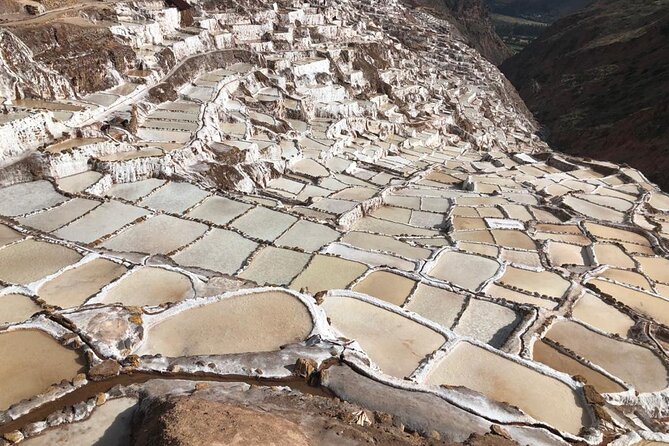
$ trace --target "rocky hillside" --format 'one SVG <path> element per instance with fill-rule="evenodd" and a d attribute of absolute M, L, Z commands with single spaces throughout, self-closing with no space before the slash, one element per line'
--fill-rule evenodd
<path fill-rule="evenodd" d="M 494 13 L 510 16 L 526 18 L 543 22 L 548 23 L 552 22 L 564 16 L 572 13 L 588 5 L 593 0 L 494 0 L 487 0 L 489 6 Z"/>
<path fill-rule="evenodd" d="M 666 174 L 669 163 L 667 155 L 669 140 L 666 124 L 669 120 L 669 48 L 666 44 L 669 34 L 669 1 L 623 0 L 600 0 L 582 11 L 558 21 L 540 38 L 522 52 L 504 63 L 501 69 L 517 88 L 531 110 L 546 128 L 549 139 L 556 147 L 569 153 L 628 164 L 641 170 L 653 181 L 669 189 L 669 178 Z"/>
<path fill-rule="evenodd" d="M 484 0 L 413 0 L 414 4 L 428 7 L 445 16 L 456 26 L 466 43 L 476 49 L 487 59 L 497 65 L 510 56 L 511 53 L 499 36 L 496 34 L 490 17 L 488 8 Z"/>

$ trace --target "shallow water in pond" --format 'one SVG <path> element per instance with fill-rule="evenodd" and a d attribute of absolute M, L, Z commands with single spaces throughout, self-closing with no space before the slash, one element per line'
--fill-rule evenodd
<path fill-rule="evenodd" d="M 264 292 L 233 297 L 200 307 L 187 309 L 149 328 L 143 344 L 136 353 L 140 355 L 147 354 L 160 354 L 171 357 L 201 355 L 273 351 L 285 344 L 298 342 L 306 338 L 312 330 L 313 324 L 311 316 L 305 305 L 292 295 L 281 292 Z"/>
<path fill-rule="evenodd" d="M 84 363 L 77 353 L 61 345 L 46 333 L 39 330 L 16 330 L 0 334 L 0 355 L 3 359 L 0 363 L 0 410 L 5 410 L 12 404 L 46 391 L 50 385 L 56 384 L 65 379 L 71 379 L 81 372 Z"/>

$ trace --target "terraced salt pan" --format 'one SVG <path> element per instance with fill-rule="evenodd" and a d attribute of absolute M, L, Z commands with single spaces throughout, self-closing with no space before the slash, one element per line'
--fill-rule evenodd
<path fill-rule="evenodd" d="M 542 340 L 533 343 L 533 349 L 532 356 L 534 360 L 544 364 L 554 369 L 568 374 L 571 376 L 580 376 L 585 378 L 587 383 L 593 386 L 600 393 L 615 393 L 625 391 L 624 387 L 606 376 L 584 365 L 572 358 L 557 350 Z"/>
<path fill-rule="evenodd" d="M 381 219 L 388 220 L 393 222 L 405 224 L 409 224 L 411 217 L 412 211 L 409 209 L 387 206 L 383 206 L 372 211 L 370 215 L 376 218 Z"/>
<path fill-rule="evenodd" d="M 317 251 L 327 244 L 336 240 L 342 235 L 338 232 L 325 225 L 315 223 L 305 220 L 299 220 L 287 231 L 278 238 L 275 242 L 276 245 L 284 247 L 299 248 L 309 252 Z"/>
<path fill-rule="evenodd" d="M 662 324 L 669 325 L 669 301 L 658 297 L 616 284 L 602 280 L 595 279 L 589 282 L 594 285 L 602 292 L 611 296 L 616 300 L 644 315 L 649 316 Z"/>
<path fill-rule="evenodd" d="M 643 236 L 637 233 L 595 223 L 591 222 L 585 222 L 584 225 L 587 230 L 597 238 L 609 240 L 619 240 L 623 242 L 632 243 L 650 247 L 649 241 Z"/>
<path fill-rule="evenodd" d="M 37 292 L 39 296 L 48 304 L 66 308 L 82 305 L 86 300 L 110 282 L 124 274 L 127 270 L 124 266 L 105 259 L 95 259 L 77 267 L 64 272 L 41 285 Z"/>
<path fill-rule="evenodd" d="M 658 356 L 651 351 L 643 347 L 609 338 L 599 334 L 571 321 L 561 320 L 551 326 L 545 336 L 592 362 L 602 367 L 614 375 L 631 384 L 640 392 L 652 392 L 665 389 L 669 384 L 667 370 Z"/>
<path fill-rule="evenodd" d="M 69 223 L 75 219 L 85 214 L 100 205 L 101 203 L 93 200 L 78 198 L 74 198 L 59 206 L 18 219 L 21 224 L 47 232 L 51 232 Z"/>
<path fill-rule="evenodd" d="M 450 291 L 422 284 L 418 284 L 410 301 L 405 308 L 439 324 L 444 327 L 450 329 L 453 325 L 457 317 L 461 312 L 465 302 L 465 297 Z"/>
<path fill-rule="evenodd" d="M 156 306 L 167 303 L 176 302 L 193 297 L 195 293 L 190 279 L 185 275 L 172 271 L 154 267 L 142 267 L 134 270 L 117 282 L 102 295 L 97 301 L 101 303 L 121 303 L 126 306 Z"/>
<path fill-rule="evenodd" d="M 358 231 L 367 231 L 385 235 L 396 236 L 404 235 L 411 236 L 435 236 L 439 232 L 427 229 L 417 228 L 412 226 L 372 217 L 364 217 L 355 221 L 350 229 Z"/>
<path fill-rule="evenodd" d="M 104 203 L 81 218 L 61 228 L 53 233 L 57 236 L 66 239 L 86 243 L 92 243 L 100 238 L 117 230 L 139 218 L 149 214 L 146 210 L 133 206 L 127 205 L 113 200 Z"/>
<path fill-rule="evenodd" d="M 280 346 L 304 340 L 311 332 L 313 325 L 312 318 L 306 306 L 295 297 L 285 292 L 274 291 L 237 296 L 200 307 L 188 309 L 168 318 L 149 329 L 144 342 L 136 354 L 160 354 L 171 357 L 270 351 L 278 350 Z"/>
<path fill-rule="evenodd" d="M 0 249 L 0 280 L 10 283 L 19 284 L 28 284 L 52 274 L 67 266 L 80 260 L 82 256 L 74 250 L 58 245 L 39 241 L 32 239 L 27 239 Z"/>
<path fill-rule="evenodd" d="M 387 254 L 362 250 L 339 243 L 332 243 L 323 251 L 349 260 L 356 261 L 369 265 L 382 267 L 387 266 L 406 271 L 413 271 L 415 268 L 415 263 Z"/>
<path fill-rule="evenodd" d="M 239 274 L 239 277 L 253 281 L 260 285 L 270 284 L 271 285 L 287 285 L 299 274 L 303 271 L 310 259 L 310 255 L 296 251 L 269 246 L 264 248 L 255 255 L 248 266 Z"/>
<path fill-rule="evenodd" d="M 193 218 L 199 219 L 220 225 L 224 225 L 228 223 L 253 207 L 250 205 L 219 196 L 212 196 L 207 198 L 199 205 L 188 212 L 187 216 Z"/>
<path fill-rule="evenodd" d="M 42 310 L 40 306 L 27 296 L 18 294 L 9 294 L 5 295 L 0 295 L 0 325 L 11 324 L 25 321 L 34 314 Z"/>
<path fill-rule="evenodd" d="M 100 406 L 96 407 L 91 417 L 83 421 L 68 423 L 47 431 L 39 436 L 31 438 L 22 442 L 23 446 L 68 446 L 74 444 L 82 445 L 113 446 L 130 444 L 131 438 L 132 417 L 138 400 L 130 398 L 118 398 L 106 402 Z"/>
<path fill-rule="evenodd" d="M 268 241 L 273 241 L 278 237 L 298 220 L 293 216 L 258 206 L 240 217 L 233 221 L 232 226 L 238 229 L 243 233 L 252 237 Z"/>
<path fill-rule="evenodd" d="M 180 214 L 204 199 L 210 194 L 189 183 L 169 182 L 153 193 L 141 200 L 138 204 L 157 210 Z"/>
<path fill-rule="evenodd" d="M 166 183 L 165 180 L 150 178 L 150 179 L 129 183 L 122 183 L 113 185 L 106 193 L 107 196 L 124 199 L 133 202 L 149 194 L 150 192 Z"/>
<path fill-rule="evenodd" d="M 0 224 L 0 247 L 19 240 L 24 237 L 17 231 L 7 226 Z"/>
<path fill-rule="evenodd" d="M 512 332 L 521 321 L 521 317 L 509 308 L 489 302 L 471 298 L 466 308 L 454 329 L 455 332 L 463 336 L 469 336 L 489 344 L 494 347 L 499 348 L 505 343 Z"/>
<path fill-rule="evenodd" d="M 496 274 L 500 267 L 499 263 L 494 260 L 474 255 L 451 251 L 444 251 L 437 259 L 435 264 L 429 271 L 430 275 L 439 279 L 450 282 L 467 289 L 474 290 L 478 289 L 483 283 L 491 278 Z"/>
<path fill-rule="evenodd" d="M 206 225 L 165 215 L 158 215 L 135 224 L 104 242 L 100 247 L 119 252 L 139 252 L 149 254 L 166 254 L 170 253 L 202 236 L 209 229 Z"/>
<path fill-rule="evenodd" d="M 564 243 L 550 241 L 547 245 L 548 255 L 552 265 L 558 266 L 567 265 L 585 265 L 587 257 L 583 247 Z"/>
<path fill-rule="evenodd" d="M 630 271 L 623 270 L 612 268 L 610 268 L 599 274 L 599 276 L 637 287 L 643 289 L 647 291 L 651 291 L 651 286 L 647 279 L 643 275 Z"/>
<path fill-rule="evenodd" d="M 575 211 L 587 217 L 618 223 L 622 223 L 624 220 L 624 215 L 620 212 L 577 198 L 573 196 L 564 197 L 563 203 Z"/>
<path fill-rule="evenodd" d="M 8 332 L 0 333 L 0 355 L 3 359 L 0 363 L 0 380 L 3 384 L 3 390 L 0 394 L 0 410 L 5 410 L 13 404 L 46 391 L 50 385 L 58 383 L 65 379 L 72 379 L 82 371 L 83 362 L 77 353 L 61 345 L 45 332 L 38 330 L 16 330 Z"/>
<path fill-rule="evenodd" d="M 374 271 L 359 282 L 351 289 L 357 292 L 366 294 L 399 306 L 403 305 L 408 296 L 410 295 L 416 283 L 415 281 L 400 275 L 384 271 Z"/>
<path fill-rule="evenodd" d="M 101 173 L 94 171 L 87 171 L 82 173 L 60 178 L 56 181 L 59 188 L 60 189 L 66 192 L 73 193 L 78 193 L 83 191 L 98 181 L 102 177 Z"/>
<path fill-rule="evenodd" d="M 289 286 L 296 290 L 304 289 L 311 293 L 316 293 L 323 290 L 340 289 L 345 289 L 356 279 L 364 274 L 368 270 L 367 266 L 360 263 L 347 260 L 335 257 L 316 254 L 306 268 Z"/>
<path fill-rule="evenodd" d="M 588 417 L 579 398 L 571 388 L 554 378 L 550 377 L 484 349 L 465 342 L 461 342 L 430 372 L 426 383 L 437 386 L 444 384 L 454 386 L 463 386 L 479 392 L 493 399 L 516 406 L 537 420 L 545 422 L 563 431 L 577 435 L 583 426 L 588 423 Z"/>
<path fill-rule="evenodd" d="M 640 265 L 643 272 L 653 280 L 666 283 L 669 283 L 669 260 L 662 257 L 648 257 L 636 256 L 635 259 Z"/>
<path fill-rule="evenodd" d="M 616 245 L 612 244 L 599 243 L 594 245 L 593 249 L 596 259 L 599 264 L 606 264 L 622 268 L 635 268 L 636 266 L 631 257 L 624 252 L 621 248 Z"/>
<path fill-rule="evenodd" d="M 67 200 L 67 198 L 55 191 L 51 183 L 47 181 L 42 180 L 28 183 L 21 183 L 0 189 L 0 215 L 14 217 L 54 206 Z"/>
<path fill-rule="evenodd" d="M 258 244 L 234 232 L 216 228 L 214 228 L 203 237 L 203 238 L 172 256 L 172 257 L 179 265 L 202 268 L 209 270 L 227 274 L 233 274 L 239 270 L 245 261 L 257 248 Z"/>
<path fill-rule="evenodd" d="M 524 293 L 512 290 L 495 284 L 492 284 L 487 287 L 486 294 L 492 297 L 505 299 L 506 300 L 522 304 L 526 304 L 549 310 L 553 310 L 558 307 L 558 303 L 554 301 L 537 297 Z"/>
<path fill-rule="evenodd" d="M 531 292 L 537 292 L 550 297 L 559 298 L 563 297 L 571 284 L 566 280 L 557 274 L 547 271 L 536 272 L 508 266 L 499 281 L 504 284 L 514 286 L 523 290 Z"/>
<path fill-rule="evenodd" d="M 623 337 L 627 337 L 629 331 L 634 325 L 634 320 L 614 307 L 605 303 L 593 294 L 588 292 L 578 299 L 572 309 L 572 313 L 573 317 L 582 321 L 605 332 L 618 334 Z"/>
<path fill-rule="evenodd" d="M 514 230 L 504 230 L 494 229 L 490 231 L 497 244 L 504 247 L 510 248 L 532 250 L 536 250 L 536 245 L 532 239 L 522 232 Z"/>
<path fill-rule="evenodd" d="M 356 340 L 368 355 L 379 367 L 384 373 L 401 378 L 408 376 L 413 372 L 425 356 L 437 349 L 445 342 L 445 338 L 432 330 L 409 319 L 376 306 L 353 298 L 328 296 L 322 305 L 335 329 L 347 338 Z"/>

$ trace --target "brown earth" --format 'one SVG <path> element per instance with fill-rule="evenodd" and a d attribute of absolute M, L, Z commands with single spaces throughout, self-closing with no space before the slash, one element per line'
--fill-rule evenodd
<path fill-rule="evenodd" d="M 665 190 L 669 190 L 669 133 L 667 126 L 669 116 L 669 0 L 600 0 L 576 14 L 563 18 L 550 27 L 545 34 L 520 53 L 506 61 L 500 68 L 516 87 L 530 109 L 545 128 L 547 138 L 556 148 L 571 154 L 626 164 L 641 170 L 647 177 Z"/>

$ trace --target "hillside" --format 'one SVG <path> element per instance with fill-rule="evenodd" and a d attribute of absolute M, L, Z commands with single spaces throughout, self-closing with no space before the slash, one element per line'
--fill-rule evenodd
<path fill-rule="evenodd" d="M 669 1 L 611 0 L 597 2 L 581 12 L 558 21 L 547 32 L 524 51 L 505 62 L 501 68 L 517 88 L 529 107 L 547 130 L 550 141 L 564 152 L 627 164 L 639 169 L 665 189 L 669 186 L 667 150 L 669 146 L 669 134 L 665 131 L 669 115 L 669 48 L 666 44 L 669 34 Z"/>

